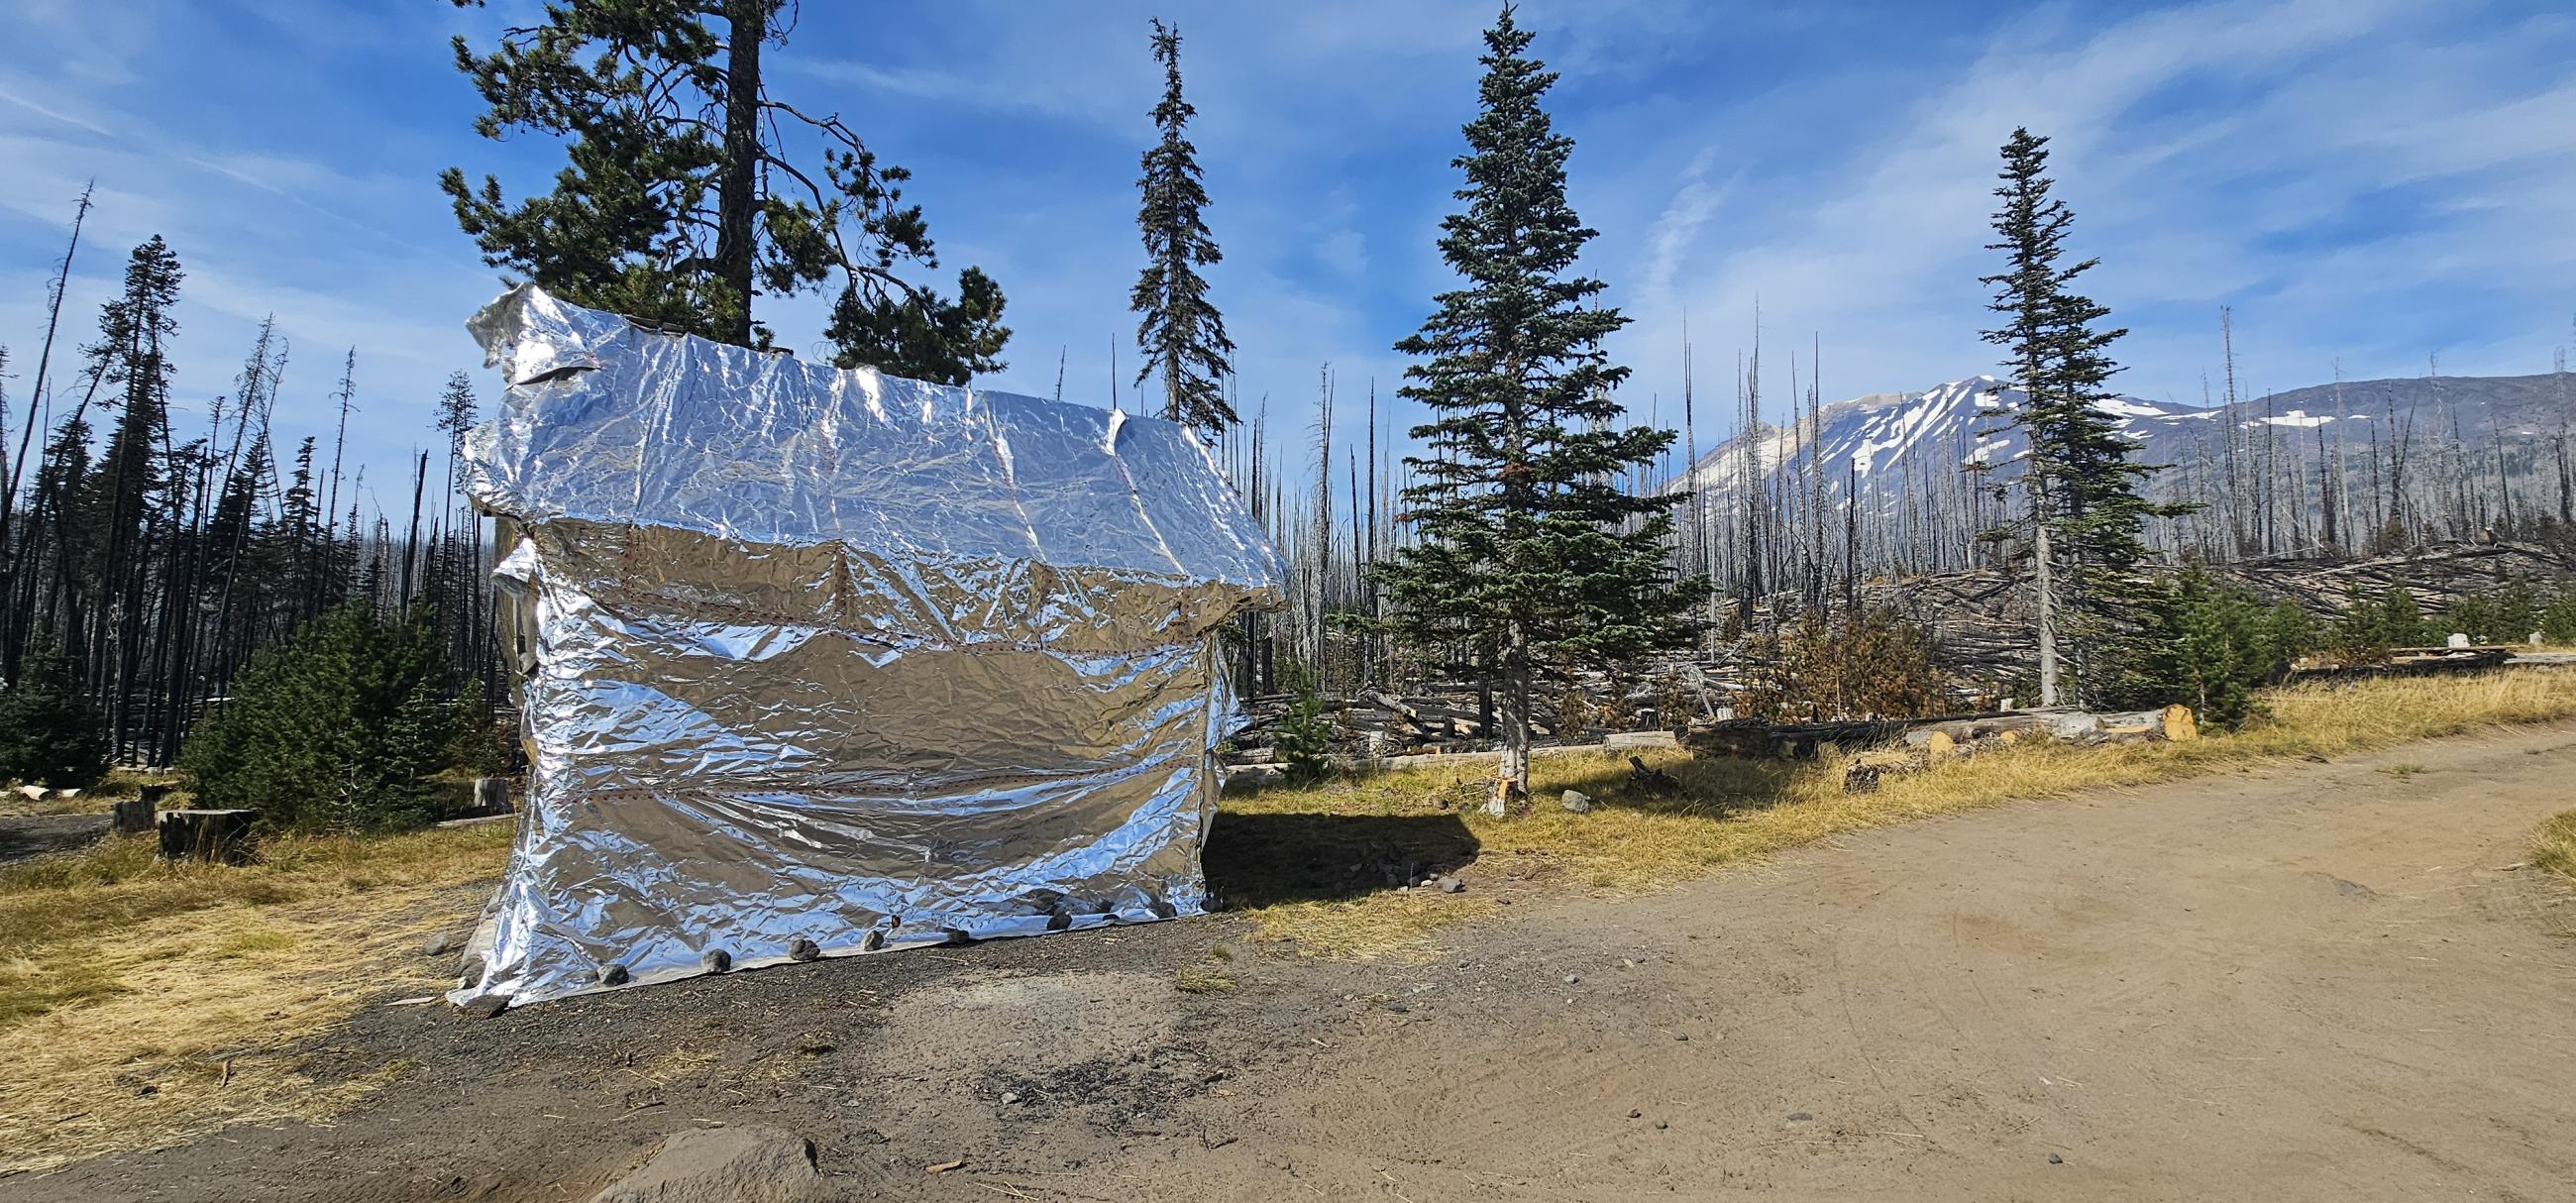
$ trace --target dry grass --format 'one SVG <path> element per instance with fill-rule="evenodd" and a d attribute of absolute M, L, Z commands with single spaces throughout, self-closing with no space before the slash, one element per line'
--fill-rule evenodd
<path fill-rule="evenodd" d="M 0 816 L 52 815 L 105 813 L 115 801 L 137 797 L 143 784 L 170 784 L 179 781 L 173 773 L 120 768 L 111 770 L 101 781 L 69 798 L 48 795 L 38 799 L 29 799 L 19 792 L 18 783 L 13 782 L 0 789 Z M 185 807 L 191 795 L 184 789 L 173 792 L 161 805 L 165 808 Z"/>
<path fill-rule="evenodd" d="M 1217 968 L 1201 966 L 1187 966 L 1175 971 L 1175 987 L 1183 992 L 1194 994 L 1219 994 L 1236 990 L 1237 982 L 1233 977 Z"/>
<path fill-rule="evenodd" d="M 2544 822 L 2537 835 L 2531 863 L 2536 867 L 2559 875 L 2576 885 L 2576 809 L 2559 814 Z"/>
<path fill-rule="evenodd" d="M 385 838 L 283 841 L 251 868 L 156 865 L 147 840 L 112 840 L 91 851 L 0 868 L 0 1058 L 10 1087 L 0 1094 L 0 1173 L 174 1142 L 227 1122 L 325 1117 L 403 1070 L 397 1062 L 352 1080 L 314 1081 L 293 1051 L 385 992 L 430 994 L 449 965 L 413 949 L 426 931 L 463 922 L 501 866 L 512 834 L 506 824 Z M 1687 787 L 1669 800 L 1631 793 L 1624 761 L 1598 756 L 1538 760 L 1539 807 L 1529 816 L 1493 821 L 1471 811 L 1483 791 L 1473 770 L 1418 772 L 1226 799 L 1207 854 L 1213 885 L 1272 937 L 1293 937 L 1301 954 L 1361 957 L 1426 951 L 1440 927 L 1497 912 L 1505 898 L 1650 888 L 1784 848 L 1907 818 L 2309 755 L 2333 755 L 2491 725 L 2576 716 L 2576 673 L 2524 672 L 2276 694 L 2272 718 L 2247 732 L 2184 744 L 2091 749 L 2023 746 L 1922 773 L 1890 776 L 1876 795 L 1844 796 L 1832 768 L 1658 753 L 1648 758 Z M 1395 891 L 1392 879 L 1466 868 L 1469 892 Z M 1176 972 L 1179 989 L 1221 993 L 1234 982 L 1228 965 L 1211 963 Z M 2550 824 L 2561 873 L 2576 869 L 2576 814 Z M 1577 816 L 1555 806 L 1567 787 L 1593 795 L 1597 809 Z"/>
<path fill-rule="evenodd" d="M 441 986 L 448 961 L 417 956 L 415 943 L 425 932 L 461 923 L 503 861 L 510 835 L 506 824 L 385 838 L 281 841 L 268 847 L 264 863 L 244 868 L 156 864 L 148 838 L 112 839 L 85 853 L 50 857 L 0 870 L 0 1064 L 9 1065 L 10 1089 L 0 1093 L 0 1170 L 37 1168 L 107 1152 L 161 1146 L 228 1122 L 324 1117 L 400 1072 L 398 1063 L 352 1080 L 317 1083 L 303 1073 L 291 1049 L 390 989 L 423 995 Z"/>
<path fill-rule="evenodd" d="M 1997 750 L 1923 772 L 1888 776 L 1875 794 L 1845 795 L 1838 766 L 1657 753 L 1645 759 L 1684 782 L 1683 796 L 1657 799 L 1629 790 L 1625 758 L 1568 755 L 1534 760 L 1532 813 L 1496 820 L 1474 811 L 1482 766 L 1398 773 L 1304 789 L 1269 789 L 1224 801 L 1208 854 L 1213 884 L 1273 937 L 1291 939 L 1307 954 L 1362 957 L 1426 952 L 1438 927 L 1491 913 L 1501 899 L 1566 886 L 1605 892 L 1649 888 L 1856 829 L 1999 804 L 2151 782 L 2272 761 L 2342 754 L 2499 725 L 2576 716 L 2576 672 L 2527 671 L 2282 690 L 2269 695 L 2270 715 L 2242 731 L 2188 742 L 2085 748 L 2036 744 Z M 1376 866 L 1451 868 L 1473 862 L 1470 893 L 1393 892 Z M 1556 800 L 1569 787 L 1593 796 L 1591 814 L 1565 813 Z M 1228 829 L 1263 837 L 1232 845 Z"/>

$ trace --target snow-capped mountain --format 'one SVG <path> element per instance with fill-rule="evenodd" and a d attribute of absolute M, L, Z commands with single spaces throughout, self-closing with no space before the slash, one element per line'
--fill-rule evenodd
<path fill-rule="evenodd" d="M 2170 466 L 2149 485 L 2153 493 L 2176 494 L 2188 476 L 2216 464 L 2231 433 L 2238 448 L 2258 447 L 2284 472 L 2341 454 L 2349 472 L 2366 465 L 2374 437 L 2390 447 L 2402 437 L 2421 459 L 2497 445 L 2524 450 L 2504 457 L 2518 476 L 2545 476 L 2555 501 L 2555 443 L 2575 421 L 2576 382 L 2557 375 L 2372 380 L 2311 387 L 2220 407 L 2189 406 L 2122 395 L 2096 403 L 2139 448 L 2138 462 Z M 2028 443 L 2013 419 L 2027 395 L 1989 376 L 1976 376 L 1917 393 L 1868 395 L 1826 404 L 1803 420 L 1770 406 L 1750 438 L 1724 440 L 1662 486 L 1662 490 L 1695 489 L 1722 512 L 1746 487 L 1749 465 L 1764 489 L 1777 492 L 1791 479 L 1820 488 L 1829 507 L 1855 487 L 1871 509 L 1890 509 L 1920 490 L 1953 488 L 1958 469 L 1983 463 L 1988 484 L 2018 479 Z"/>

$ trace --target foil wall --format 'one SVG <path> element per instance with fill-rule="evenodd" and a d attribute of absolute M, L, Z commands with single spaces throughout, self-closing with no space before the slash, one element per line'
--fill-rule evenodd
<path fill-rule="evenodd" d="M 499 415 L 468 437 L 469 490 L 515 539 L 498 570 L 531 767 L 518 841 L 453 999 L 497 995 L 519 1003 L 706 972 L 715 953 L 731 967 L 1199 913 L 1206 895 L 1198 857 L 1221 778 L 1211 754 L 1233 711 L 1209 633 L 1242 608 L 1278 603 L 1279 561 L 1193 434 L 1176 425 L 1074 405 L 914 382 L 650 330 L 520 287 L 469 324 L 511 386 Z"/>

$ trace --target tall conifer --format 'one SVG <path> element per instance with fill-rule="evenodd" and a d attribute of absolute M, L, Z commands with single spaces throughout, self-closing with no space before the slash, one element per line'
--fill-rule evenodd
<path fill-rule="evenodd" d="M 1679 494 L 1637 497 L 1621 490 L 1617 479 L 1632 466 L 1649 464 L 1675 439 L 1673 431 L 1619 426 L 1626 412 L 1610 395 L 1629 369 L 1611 364 L 1600 343 L 1627 320 L 1597 300 L 1606 285 L 1573 270 L 1583 247 L 1597 232 L 1583 226 L 1566 198 L 1565 168 L 1573 140 L 1554 131 L 1540 100 L 1558 77 L 1525 53 L 1532 39 L 1506 7 L 1485 37 L 1479 115 L 1464 128 L 1469 150 L 1454 161 L 1466 180 L 1455 196 L 1467 206 L 1444 220 L 1439 249 L 1464 286 L 1438 296 L 1436 313 L 1395 349 L 1416 357 L 1400 393 L 1433 410 L 1434 419 L 1412 429 L 1428 453 L 1406 459 L 1418 481 L 1403 494 L 1420 538 L 1378 569 L 1405 633 L 1427 646 L 1478 648 L 1498 687 L 1501 759 L 1488 813 L 1499 813 L 1527 793 L 1531 684 L 1541 670 L 1581 665 L 1618 666 L 1654 649 L 1688 645 L 1698 630 L 1686 613 L 1699 585 L 1674 581 L 1667 547 Z"/>
<path fill-rule="evenodd" d="M 1185 100 L 1178 61 L 1179 31 L 1156 18 L 1150 41 L 1154 57 L 1164 67 L 1165 93 L 1151 113 L 1162 139 L 1143 154 L 1138 220 L 1148 261 L 1131 293 L 1131 309 L 1143 315 L 1136 336 L 1143 361 L 1134 380 L 1140 386 L 1149 375 L 1161 375 L 1164 397 L 1162 417 L 1217 435 L 1237 421 L 1222 385 L 1233 346 L 1199 269 L 1219 262 L 1222 255 L 1200 213 L 1208 201 L 1194 149 L 1184 130 L 1196 109 Z"/>
<path fill-rule="evenodd" d="M 1990 308 L 2005 320 L 1982 337 L 2007 349 L 2003 366 L 2027 397 L 2016 417 L 2030 444 L 2025 481 L 2035 545 L 2041 703 L 2054 706 L 2060 699 L 2059 639 L 2064 636 L 2077 666 L 2080 695 L 2110 685 L 2112 614 L 2126 599 L 2128 578 L 2145 554 L 2143 519 L 2188 508 L 2150 504 L 2139 495 L 2139 481 L 2161 467 L 2131 462 L 2135 446 L 2099 404 L 2113 397 L 2106 380 L 2119 369 L 2107 349 L 2126 329 L 2097 329 L 2110 310 L 2070 287 L 2099 260 L 2060 265 L 2073 215 L 2046 174 L 2047 140 L 2018 127 L 2002 148 L 2003 165 L 1992 227 L 2000 239 L 1986 248 L 2006 253 L 2006 271 L 1980 280 L 1995 290 Z"/>

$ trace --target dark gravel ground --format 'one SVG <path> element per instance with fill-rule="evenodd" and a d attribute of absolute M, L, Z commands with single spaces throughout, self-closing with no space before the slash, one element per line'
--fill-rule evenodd
<path fill-rule="evenodd" d="M 97 842 L 109 831 L 110 817 L 103 814 L 84 814 L 24 816 L 0 816 L 0 866 L 54 852 L 77 851 Z"/>
<path fill-rule="evenodd" d="M 1205 1106 L 1235 1093 L 1224 1085 L 1307 1043 L 1304 1033 L 1356 1004 L 1341 995 L 1371 989 L 1371 966 L 1296 961 L 1287 949 L 1250 950 L 1243 920 L 1218 917 L 775 967 L 544 1004 L 475 1021 L 444 1005 L 374 1006 L 306 1050 L 304 1071 L 319 1081 L 345 1080 L 400 1066 L 399 1077 L 329 1125 L 233 1125 L 187 1146 L 85 1162 L 54 1174 L 0 1180 L 0 1199 L 585 1199 L 668 1132 L 711 1124 L 773 1123 L 815 1141 L 821 1166 L 858 1199 L 922 1182 L 924 1166 L 966 1157 L 987 1170 L 1064 1176 L 1137 1143 L 1206 1135 L 1222 1124 Z M 1234 981 L 1233 989 L 1195 994 L 1177 987 L 1175 966 L 1196 966 Z"/>

